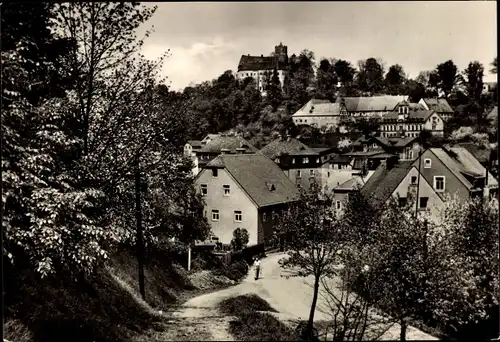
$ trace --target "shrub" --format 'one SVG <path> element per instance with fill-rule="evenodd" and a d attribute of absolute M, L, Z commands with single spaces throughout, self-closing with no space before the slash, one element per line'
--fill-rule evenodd
<path fill-rule="evenodd" d="M 269 303 L 257 295 L 253 294 L 248 295 L 243 295 L 226 299 L 222 301 L 219 305 L 219 309 L 224 313 L 229 315 L 236 316 L 240 315 L 244 313 L 259 311 L 263 311 L 278 312 L 268 304 Z"/>
<path fill-rule="evenodd" d="M 20 320 L 15 319 L 11 320 L 7 320 L 4 325 L 4 337 L 6 340 L 20 342 L 29 342 L 35 340 L 32 333 Z"/>
<path fill-rule="evenodd" d="M 299 339 L 293 330 L 275 317 L 268 313 L 247 312 L 239 316 L 236 321 L 231 321 L 229 331 L 237 340 L 244 341 L 293 341 Z"/>

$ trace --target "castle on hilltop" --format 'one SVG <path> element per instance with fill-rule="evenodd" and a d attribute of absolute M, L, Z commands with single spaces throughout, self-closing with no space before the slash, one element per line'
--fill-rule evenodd
<path fill-rule="evenodd" d="M 241 80 L 247 77 L 252 77 L 255 81 L 257 87 L 261 93 L 265 94 L 268 77 L 272 77 L 273 72 L 276 67 L 279 79 L 282 86 L 283 86 L 285 77 L 288 71 L 288 60 L 287 47 L 281 43 L 277 46 L 275 46 L 275 53 L 271 56 L 257 56 L 243 55 L 241 56 L 236 77 Z"/>

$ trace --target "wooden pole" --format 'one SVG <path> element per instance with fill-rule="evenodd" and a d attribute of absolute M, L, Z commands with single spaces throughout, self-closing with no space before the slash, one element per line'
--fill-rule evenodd
<path fill-rule="evenodd" d="M 191 269 L 191 245 L 188 249 L 188 273 Z"/>
<path fill-rule="evenodd" d="M 143 299 L 145 300 L 144 258 L 144 246 L 142 226 L 142 219 L 141 196 L 141 179 L 139 158 L 138 155 L 136 160 L 135 177 L 135 181 L 136 203 L 136 222 L 137 226 L 136 235 L 136 248 L 138 265 L 139 287 L 140 293 Z"/>

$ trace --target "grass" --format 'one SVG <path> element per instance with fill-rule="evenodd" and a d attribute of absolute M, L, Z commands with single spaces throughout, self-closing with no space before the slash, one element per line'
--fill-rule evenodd
<path fill-rule="evenodd" d="M 222 313 L 236 317 L 236 319 L 230 322 L 229 331 L 232 336 L 237 340 L 242 341 L 287 341 L 298 340 L 295 332 L 289 327 L 271 314 L 268 312 L 278 312 L 270 306 L 268 302 L 256 295 L 250 294 L 230 298 L 222 301 L 219 305 L 219 309 Z"/>

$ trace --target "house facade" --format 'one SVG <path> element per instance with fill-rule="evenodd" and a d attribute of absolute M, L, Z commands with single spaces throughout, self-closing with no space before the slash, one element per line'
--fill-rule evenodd
<path fill-rule="evenodd" d="M 328 100 L 312 99 L 308 102 L 294 114 L 293 113 L 292 119 L 295 125 L 305 125 L 314 126 L 319 128 L 334 129 L 338 128 L 341 129 L 340 124 L 340 120 L 341 116 L 347 116 L 346 106 L 339 103 L 332 103 Z"/>
<path fill-rule="evenodd" d="M 345 112 L 348 114 L 343 114 L 340 119 L 341 123 L 346 123 L 350 121 L 355 121 L 358 119 L 366 119 L 371 118 L 380 119 L 390 112 L 394 110 L 398 103 L 404 101 L 404 96 L 394 96 L 387 95 L 383 96 L 363 97 L 341 97 L 337 98 L 336 103 L 340 103 L 341 107 L 345 107 Z"/>
<path fill-rule="evenodd" d="M 397 137 L 401 136 L 412 137 L 418 137 L 422 130 L 427 130 L 432 134 L 442 136 L 444 133 L 444 123 L 445 121 L 439 114 L 432 110 L 426 110 L 416 107 L 411 107 L 407 102 L 403 102 L 397 105 L 396 110 L 385 115 L 380 124 L 380 135 L 383 137 Z"/>
<path fill-rule="evenodd" d="M 288 60 L 287 47 L 281 43 L 277 46 L 275 46 L 275 52 L 274 56 L 263 56 L 265 55 L 258 56 L 242 55 L 238 66 L 238 70 L 236 74 L 236 78 L 242 80 L 248 77 L 252 77 L 255 81 L 257 89 L 262 93 L 265 94 L 268 80 L 273 74 L 274 70 L 276 68 L 281 86 L 283 87 L 285 78 L 288 72 Z"/>
<path fill-rule="evenodd" d="M 255 153 L 259 150 L 256 148 L 240 136 L 233 134 L 221 134 L 206 138 L 205 143 L 202 139 L 202 146 L 196 153 L 198 160 L 198 164 L 200 169 L 221 154 L 250 154 Z"/>
<path fill-rule="evenodd" d="M 213 235 L 223 244 L 229 244 L 233 236 L 233 231 L 237 228 L 246 229 L 249 233 L 249 245 L 263 244 L 271 238 L 280 214 L 287 206 L 298 198 L 298 192 L 294 184 L 290 181 L 273 161 L 262 155 L 252 154 L 242 155 L 221 155 L 214 159 L 200 172 L 195 181 L 195 185 L 202 196 L 204 201 L 204 213 L 211 226 Z"/>
<path fill-rule="evenodd" d="M 321 188 L 323 187 L 322 182 L 323 167 L 326 163 L 322 162 L 322 155 L 318 152 L 307 146 L 295 138 L 286 137 L 288 138 L 279 138 L 262 148 L 258 153 L 266 156 L 275 162 L 282 170 L 287 177 L 299 188 L 309 190 L 313 184 L 317 184 Z"/>
<path fill-rule="evenodd" d="M 445 122 L 450 120 L 453 116 L 454 112 L 449 104 L 446 99 L 442 98 L 423 98 L 417 103 L 420 105 L 426 110 L 431 110 L 435 112 L 440 115 Z"/>
<path fill-rule="evenodd" d="M 197 153 L 201 148 L 202 146 L 201 141 L 195 140 L 189 140 L 184 146 L 184 156 L 192 161 L 193 165 L 193 167 L 192 171 L 195 176 L 198 174 L 199 170 L 198 160 Z"/>

